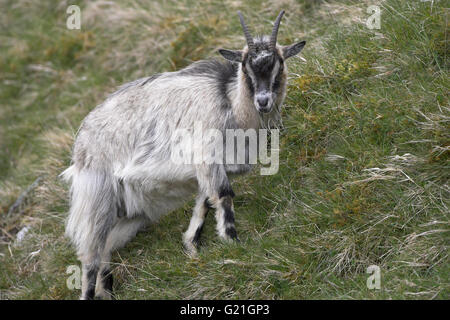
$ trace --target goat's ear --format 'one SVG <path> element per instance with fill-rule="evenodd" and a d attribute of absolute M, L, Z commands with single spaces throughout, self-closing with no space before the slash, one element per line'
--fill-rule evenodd
<path fill-rule="evenodd" d="M 297 43 L 296 43 L 286 46 L 285 46 L 282 48 L 283 56 L 284 59 L 287 59 L 291 57 L 296 55 L 302 50 L 306 43 L 306 41 L 302 41 Z"/>
<path fill-rule="evenodd" d="M 242 58 L 243 54 L 242 51 L 238 50 L 232 50 L 222 49 L 218 49 L 219 53 L 226 59 L 233 62 L 242 62 Z"/>

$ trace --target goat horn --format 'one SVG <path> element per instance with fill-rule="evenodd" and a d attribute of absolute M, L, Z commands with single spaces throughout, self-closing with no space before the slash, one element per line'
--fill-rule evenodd
<path fill-rule="evenodd" d="M 255 50 L 254 41 L 253 43 L 253 38 L 250 33 L 244 21 L 244 19 L 241 12 L 239 11 L 237 12 L 239 16 L 240 22 L 242 26 L 244 34 L 245 35 L 249 50 L 249 52 L 254 52 Z"/>
<path fill-rule="evenodd" d="M 279 14 L 274 24 L 270 40 L 270 48 L 273 50 L 275 50 L 276 46 L 277 38 L 278 31 L 282 16 L 283 16 L 285 12 L 283 9 Z"/>

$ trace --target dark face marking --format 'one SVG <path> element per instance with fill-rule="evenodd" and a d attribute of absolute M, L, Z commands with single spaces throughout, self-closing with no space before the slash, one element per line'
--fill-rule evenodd
<path fill-rule="evenodd" d="M 277 51 L 271 51 L 265 43 L 260 43 L 261 50 L 249 53 L 243 57 L 242 68 L 245 75 L 247 85 L 252 95 L 256 109 L 261 112 L 270 112 L 272 108 L 281 87 L 281 81 L 283 73 L 284 61 Z"/>
<path fill-rule="evenodd" d="M 272 85 L 272 90 L 276 92 L 280 89 L 282 77 L 284 69 L 284 62 L 282 58 L 280 56 L 279 58 L 279 69 L 277 74 Z"/>
<path fill-rule="evenodd" d="M 265 51 L 263 51 L 258 54 L 252 55 L 250 56 L 249 61 L 250 66 L 254 73 L 258 78 L 264 78 L 270 76 L 274 67 L 275 59 L 275 54 L 271 52 Z"/>
<path fill-rule="evenodd" d="M 275 63 L 274 64 L 275 59 L 273 53 L 267 53 L 263 52 L 258 56 L 249 58 L 249 65 L 255 77 L 256 82 L 255 85 L 256 92 L 266 91 L 270 91 L 270 87 L 273 68 Z"/>
<path fill-rule="evenodd" d="M 254 97 L 255 91 L 253 83 L 250 77 L 246 71 L 244 71 L 246 84 L 248 89 L 249 89 L 251 97 Z"/>

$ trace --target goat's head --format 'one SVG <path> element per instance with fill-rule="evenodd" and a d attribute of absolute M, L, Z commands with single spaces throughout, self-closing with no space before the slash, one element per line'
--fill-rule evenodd
<path fill-rule="evenodd" d="M 305 45 L 305 41 L 303 41 L 286 46 L 277 45 L 277 35 L 281 19 L 284 13 L 284 10 L 279 13 L 274 25 L 271 36 L 252 37 L 249 30 L 244 21 L 242 14 L 238 10 L 238 13 L 247 43 L 247 46 L 242 50 L 232 50 L 220 49 L 219 51 L 222 56 L 229 61 L 241 63 L 241 69 L 246 80 L 245 83 L 252 94 L 255 107 L 259 112 L 266 113 L 271 111 L 278 98 L 284 95 L 286 84 L 286 71 L 285 60 L 298 54 Z"/>

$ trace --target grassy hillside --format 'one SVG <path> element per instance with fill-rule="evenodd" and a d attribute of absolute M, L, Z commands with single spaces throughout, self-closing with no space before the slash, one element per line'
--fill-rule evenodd
<path fill-rule="evenodd" d="M 131 0 L 113 2 L 97 1 L 75 1 L 81 8 L 81 30 L 67 30 L 65 9 L 74 2 L 0 0 L 0 299 L 73 299 L 79 297 L 79 290 L 69 290 L 66 285 L 68 265 L 78 265 L 74 250 L 63 235 L 68 203 L 67 187 L 56 176 L 68 166 L 74 136 L 84 116 L 120 84 L 158 72 L 176 70 L 196 60 L 217 56 L 218 47 L 238 49 L 245 43 L 235 11 L 242 10 L 252 28 L 262 34 L 270 32 L 271 23 L 281 8 L 287 12 L 280 29 L 279 42 L 285 44 L 298 40 L 308 41 L 301 57 L 289 61 L 290 83 L 283 113 L 284 129 L 280 137 L 280 169 L 277 175 L 261 177 L 257 172 L 234 181 L 236 222 L 241 244 L 220 243 L 215 234 L 213 214 L 208 216 L 199 257 L 191 260 L 182 252 L 181 233 L 187 229 L 193 202 L 167 216 L 155 227 L 151 227 L 113 256 L 116 295 L 120 299 L 356 299 L 450 299 L 449 228 L 449 162 L 450 132 L 448 36 L 448 12 L 443 1 L 322 1 L 306 0 L 262 1 L 176 0 L 166 2 Z M 381 29 L 369 30 L 365 24 L 369 4 L 378 4 L 381 9 Z M 369 290 L 366 286 L 368 265 L 379 265 L 381 272 L 381 290 Z M 26 194 L 26 200 L 8 216 L 7 212 L 21 194 L 37 177 L 42 177 L 36 188 Z M 25 226 L 29 230 L 20 242 L 16 236 Z"/>

